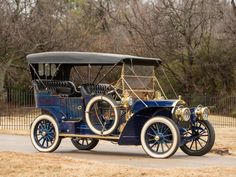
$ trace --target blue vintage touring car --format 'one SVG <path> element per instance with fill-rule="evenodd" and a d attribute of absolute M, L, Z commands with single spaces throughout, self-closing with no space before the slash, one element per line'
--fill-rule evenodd
<path fill-rule="evenodd" d="M 42 114 L 34 120 L 31 126 L 31 139 L 32 143 L 37 150 L 41 152 L 51 152 L 56 150 L 63 138 L 70 138 L 74 146 L 80 150 L 91 150 L 98 144 L 99 140 L 105 140 L 118 143 L 120 145 L 141 145 L 146 153 L 152 157 L 157 158 L 166 158 L 172 156 L 180 146 L 182 151 L 189 155 L 196 156 L 204 155 L 210 151 L 215 141 L 215 135 L 213 127 L 207 119 L 209 114 L 209 109 L 201 105 L 194 108 L 188 108 L 186 104 L 180 97 L 175 99 L 168 99 L 155 72 L 161 66 L 161 60 L 156 58 L 149 58 L 125 55 L 98 53 L 72 52 L 46 52 L 27 55 L 27 60 L 30 68 L 34 90 L 36 107 L 42 109 Z"/>

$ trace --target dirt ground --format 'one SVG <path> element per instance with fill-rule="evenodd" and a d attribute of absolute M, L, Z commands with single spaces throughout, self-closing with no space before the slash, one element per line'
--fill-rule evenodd
<path fill-rule="evenodd" d="M 72 158 L 55 156 L 50 154 L 28 154 L 12 152 L 0 152 L 0 176 L 14 177 L 17 176 L 21 177 L 54 176 L 69 176 L 90 177 L 103 176 L 107 177 L 109 176 L 116 177 L 133 176 L 131 177 L 148 176 L 173 176 L 180 177 L 184 176 L 203 177 L 225 176 L 230 177 L 236 176 L 236 167 L 229 167 L 215 166 L 203 168 L 182 168 L 164 169 L 138 168 L 126 166 L 110 165 L 104 164 L 97 161 L 85 160 L 80 160 Z M 229 156 L 229 157 L 236 158 L 236 128 L 216 128 L 216 141 L 214 146 L 212 150 L 212 153 Z M 19 132 L 19 134 L 28 134 L 23 132 Z M 6 131 L 1 133 L 11 133 Z"/>
<path fill-rule="evenodd" d="M 103 176 L 104 177 L 119 177 L 130 176 L 134 177 L 149 176 L 173 176 L 180 177 L 184 176 L 199 177 L 207 177 L 224 176 L 231 177 L 236 176 L 236 168 L 230 167 L 217 167 L 198 168 L 192 169 L 186 168 L 160 169 L 137 168 L 125 166 L 109 165 L 105 165 L 101 163 L 92 161 L 80 160 L 64 157 L 56 157 L 52 155 L 48 154 L 35 154 L 33 155 L 20 153 L 8 152 L 0 152 L 0 176 L 15 177 L 34 177 L 53 176 L 62 177 L 66 176 L 93 177 Z"/>
<path fill-rule="evenodd" d="M 15 135 L 24 135 L 29 136 L 30 135 L 30 131 L 28 130 L 0 130 L 0 134 L 4 134 Z"/>
<path fill-rule="evenodd" d="M 215 128 L 216 138 L 216 140 L 213 148 L 211 152 L 216 153 L 222 155 L 231 155 L 236 156 L 236 128 Z"/>

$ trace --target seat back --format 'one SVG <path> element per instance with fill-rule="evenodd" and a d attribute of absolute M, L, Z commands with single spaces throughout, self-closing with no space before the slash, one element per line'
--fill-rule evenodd
<path fill-rule="evenodd" d="M 41 91 L 48 91 L 52 93 L 52 94 L 56 94 L 72 96 L 73 94 L 78 93 L 77 95 L 80 94 L 73 82 L 69 81 L 47 80 L 35 80 L 33 81 L 36 89 L 36 91 L 40 92 Z"/>
<path fill-rule="evenodd" d="M 110 87 L 109 84 L 83 84 L 81 87 L 81 92 L 82 96 L 89 95 L 102 95 L 106 94 L 109 90 Z"/>

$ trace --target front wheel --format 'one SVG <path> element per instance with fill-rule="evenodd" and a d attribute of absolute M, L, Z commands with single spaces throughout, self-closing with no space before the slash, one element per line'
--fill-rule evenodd
<path fill-rule="evenodd" d="M 31 141 L 34 146 L 38 151 L 43 152 L 52 152 L 56 150 L 60 144 L 61 143 L 61 139 L 59 136 L 59 132 L 57 124 L 54 118 L 48 115 L 40 115 L 40 116 L 36 118 L 32 124 L 31 129 L 30 138 L 31 136 Z"/>
<path fill-rule="evenodd" d="M 204 155 L 210 151 L 214 144 L 215 140 L 215 132 L 213 127 L 210 122 L 206 120 L 202 120 L 197 122 L 192 126 L 190 130 L 186 132 L 184 136 L 187 141 L 187 143 L 186 143 L 180 147 L 183 152 L 191 156 L 200 156 Z"/>
<path fill-rule="evenodd" d="M 88 138 L 72 138 L 71 141 L 74 146 L 79 150 L 89 150 L 93 149 L 97 145 L 99 141 L 98 139 Z"/>
<path fill-rule="evenodd" d="M 161 159 L 170 157 L 171 156 L 176 152 L 179 146 L 180 138 L 180 134 L 178 129 L 176 125 L 171 119 L 164 117 L 154 117 L 147 121 L 144 125 L 141 132 L 141 143 L 144 150 L 147 154 L 154 158 L 161 158 Z"/>

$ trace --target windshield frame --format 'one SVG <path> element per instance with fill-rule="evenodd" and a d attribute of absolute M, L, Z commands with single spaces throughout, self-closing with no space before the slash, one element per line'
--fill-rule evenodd
<path fill-rule="evenodd" d="M 119 89 L 121 89 L 123 93 L 123 95 L 127 94 L 127 93 L 133 97 L 137 98 L 140 100 L 160 99 L 167 99 L 166 95 L 159 82 L 156 76 L 156 74 L 155 70 L 157 66 L 153 65 L 139 65 L 131 63 L 128 63 L 128 64 L 124 62 L 122 66 L 121 74 L 120 78 L 116 83 L 114 86 L 114 88 Z M 138 75 L 134 68 L 136 65 L 139 66 L 145 67 L 146 66 L 151 66 L 152 68 L 151 75 Z M 130 77 L 137 80 L 138 81 L 140 85 L 144 86 L 144 89 L 136 89 L 131 87 L 133 86 L 130 85 L 128 80 L 127 77 Z M 151 79 L 152 84 L 152 88 L 151 89 L 146 87 L 145 85 L 146 84 L 142 82 L 142 79 L 146 79 Z M 127 75 L 126 73 L 127 68 L 134 74 L 132 75 Z M 128 86 L 128 90 L 127 88 Z"/>

